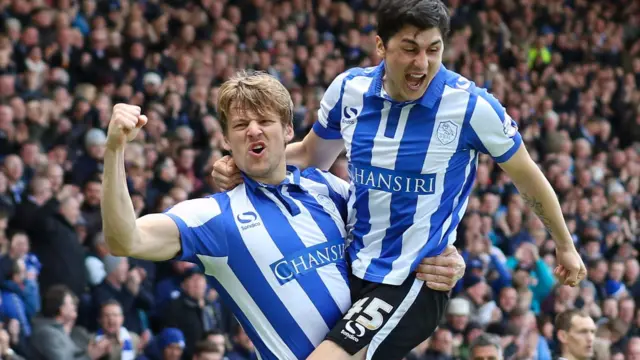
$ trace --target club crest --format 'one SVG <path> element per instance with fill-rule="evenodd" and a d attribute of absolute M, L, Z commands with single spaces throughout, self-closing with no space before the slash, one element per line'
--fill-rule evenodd
<path fill-rule="evenodd" d="M 458 125 L 450 121 L 444 121 L 438 125 L 436 135 L 439 141 L 444 145 L 446 145 L 454 141 L 457 135 L 458 129 Z"/>

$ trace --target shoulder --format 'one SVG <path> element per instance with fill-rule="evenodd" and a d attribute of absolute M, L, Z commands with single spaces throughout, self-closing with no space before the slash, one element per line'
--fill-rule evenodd
<path fill-rule="evenodd" d="M 332 190 L 336 192 L 342 193 L 346 190 L 347 192 L 349 188 L 349 183 L 327 171 L 312 167 L 309 167 L 302 171 L 301 172 L 301 177 L 309 180 L 313 182 L 322 184 L 328 186 Z"/>
<path fill-rule="evenodd" d="M 501 103 L 485 88 L 479 86 L 474 82 L 455 72 L 447 70 L 446 83 L 447 87 L 454 91 L 448 91 L 449 96 L 454 96 L 457 94 L 467 94 L 471 100 L 476 102 L 474 112 L 480 112 L 484 115 L 496 115 L 501 119 L 504 117 L 505 111 Z"/>
<path fill-rule="evenodd" d="M 183 220 L 189 227 L 199 226 L 218 216 L 228 208 L 228 197 L 227 193 L 216 193 L 216 194 L 200 198 L 191 199 L 178 203 L 164 213 L 170 216 L 176 216 Z"/>
<path fill-rule="evenodd" d="M 339 92 L 341 94 L 346 90 L 345 85 L 355 79 L 362 80 L 366 82 L 369 82 L 374 79 L 376 67 L 366 67 L 368 68 L 355 67 L 347 70 L 338 75 L 333 81 L 327 91 L 335 93 Z M 350 89 L 353 87 L 349 87 Z"/>

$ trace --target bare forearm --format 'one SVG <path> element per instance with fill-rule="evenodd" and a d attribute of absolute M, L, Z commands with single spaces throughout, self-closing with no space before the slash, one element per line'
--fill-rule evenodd
<path fill-rule="evenodd" d="M 301 169 L 304 169 L 310 166 L 306 148 L 303 142 L 301 140 L 300 142 L 292 143 L 287 146 L 285 151 L 286 161 L 288 165 L 293 165 Z"/>
<path fill-rule="evenodd" d="M 124 161 L 124 149 L 115 151 L 107 149 L 104 158 L 103 193 L 101 205 L 102 219 L 105 239 L 111 251 L 116 255 L 126 255 L 130 254 L 135 242 L 139 240 L 139 236 L 136 226 L 136 217 L 133 204 L 129 195 L 126 181 L 126 177 Z"/>
<path fill-rule="evenodd" d="M 526 205 L 538 216 L 555 241 L 558 248 L 569 248 L 574 246 L 571 236 L 566 225 L 562 211 L 556 193 L 548 181 L 541 172 L 536 172 L 532 178 L 520 180 L 516 185 Z"/>
<path fill-rule="evenodd" d="M 333 164 L 344 148 L 343 139 L 328 140 L 321 138 L 312 130 L 302 141 L 295 143 L 289 144 L 286 149 L 286 158 L 287 164 L 294 165 L 302 169 L 309 167 L 314 167 L 323 170 L 328 170 Z"/>

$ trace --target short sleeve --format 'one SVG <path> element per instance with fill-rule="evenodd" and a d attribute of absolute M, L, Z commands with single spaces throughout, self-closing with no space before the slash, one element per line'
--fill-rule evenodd
<path fill-rule="evenodd" d="M 522 143 L 522 139 L 518 129 L 517 123 L 508 115 L 500 103 L 491 95 L 482 90 L 484 92 L 477 96 L 476 104 L 470 120 L 471 137 L 470 135 L 471 146 L 477 150 L 491 156 L 496 162 L 501 163 L 508 161 L 516 152 Z"/>
<path fill-rule="evenodd" d="M 328 140 L 342 139 L 340 122 L 342 117 L 341 115 L 342 99 L 344 88 L 344 82 L 348 73 L 346 72 L 335 78 L 325 92 L 321 100 L 320 107 L 318 111 L 318 118 L 314 124 L 313 129 L 316 134 L 322 138 Z"/>
<path fill-rule="evenodd" d="M 189 200 L 179 203 L 165 212 L 176 224 L 179 230 L 181 246 L 181 252 L 173 259 L 183 261 L 196 262 L 197 255 L 203 255 L 215 257 L 220 257 L 227 256 L 227 242 L 222 213 L 219 203 L 214 197 L 206 197 L 197 199 Z"/>

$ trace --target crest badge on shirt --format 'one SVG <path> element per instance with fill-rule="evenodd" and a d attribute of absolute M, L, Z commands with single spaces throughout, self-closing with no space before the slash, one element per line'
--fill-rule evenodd
<path fill-rule="evenodd" d="M 436 135 L 438 139 L 443 145 L 447 145 L 454 141 L 457 135 L 458 131 L 458 125 L 451 121 L 444 121 L 438 125 L 437 131 Z"/>
<path fill-rule="evenodd" d="M 518 130 L 517 124 L 512 119 L 509 115 L 505 113 L 505 118 L 503 122 L 503 130 L 505 135 L 509 137 L 514 137 L 516 134 Z"/>

